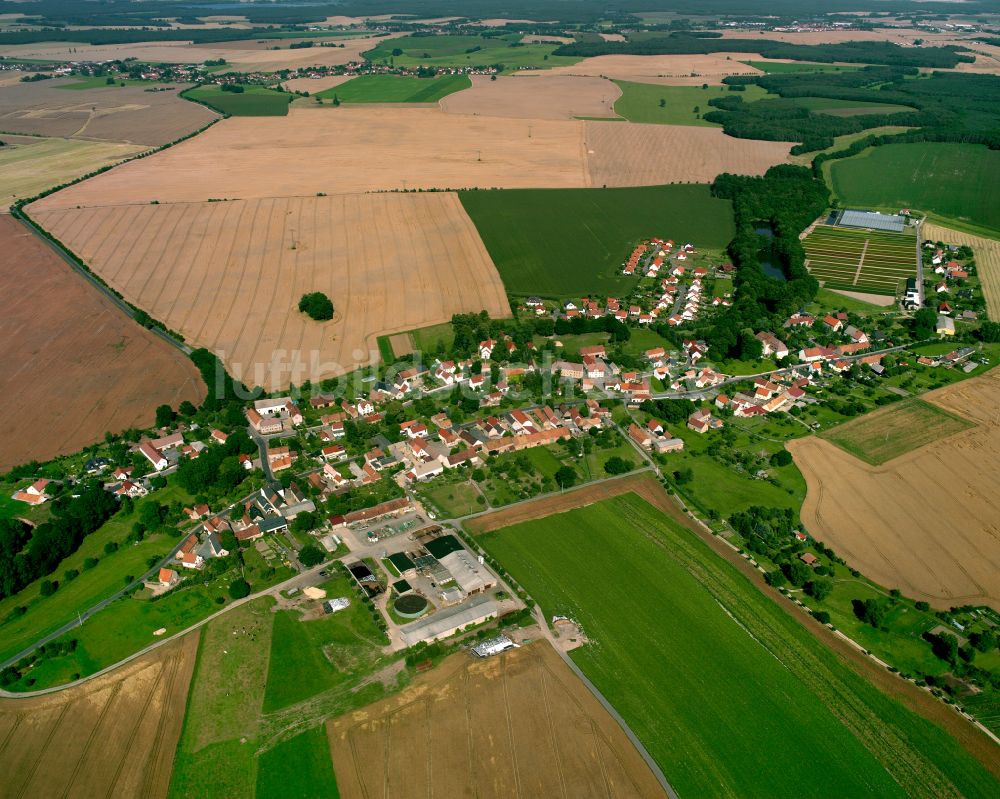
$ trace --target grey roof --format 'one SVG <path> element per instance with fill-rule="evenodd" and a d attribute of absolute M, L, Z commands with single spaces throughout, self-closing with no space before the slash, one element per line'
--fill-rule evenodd
<path fill-rule="evenodd" d="M 838 224 L 842 226 L 855 227 L 894 232 L 901 232 L 905 229 L 906 219 L 899 215 L 883 214 L 876 212 L 856 210 L 845 210 L 842 214 Z"/>
<path fill-rule="evenodd" d="M 280 529 L 286 529 L 288 526 L 288 522 L 283 517 L 278 516 L 265 518 L 259 521 L 258 526 L 262 533 L 266 533 L 273 532 Z"/>

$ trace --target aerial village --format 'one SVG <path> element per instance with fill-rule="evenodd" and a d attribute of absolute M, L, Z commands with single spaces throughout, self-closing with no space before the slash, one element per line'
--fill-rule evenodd
<path fill-rule="evenodd" d="M 243 406 L 243 424 L 203 429 L 179 420 L 129 444 L 127 463 L 99 456 L 84 463 L 85 474 L 99 477 L 121 502 L 155 494 L 184 463 L 230 447 L 233 435 L 250 444 L 238 452 L 239 489 L 246 492 L 233 503 L 198 502 L 182 510 L 190 525 L 167 562 L 143 581 L 155 597 L 176 588 L 236 547 L 253 546 L 266 563 L 308 572 L 313 562 L 298 558 L 305 543 L 320 549 L 322 561 L 341 558 L 364 595 L 382 612 L 392 648 L 441 639 L 525 607 L 514 592 L 497 589 L 499 578 L 479 552 L 467 547 L 450 521 L 590 479 L 590 459 L 599 456 L 621 461 L 621 471 L 650 467 L 666 471 L 691 434 L 709 437 L 730 425 L 775 415 L 795 415 L 832 395 L 842 374 L 869 383 L 886 375 L 885 358 L 897 369 L 908 365 L 905 342 L 895 342 L 872 322 L 844 312 L 810 313 L 804 309 L 788 317 L 780 329 L 756 331 L 761 367 L 729 372 L 704 340 L 678 335 L 679 346 L 659 345 L 640 351 L 627 367 L 616 362 L 610 342 L 569 347 L 573 333 L 518 343 L 509 334 L 480 340 L 469 357 L 448 355 L 380 371 L 350 395 L 313 389 L 307 396 L 262 397 Z M 636 331 L 656 325 L 682 328 L 732 303 L 732 264 L 702 259 L 693 244 L 655 238 L 638 243 L 621 270 L 638 281 L 629 297 L 583 298 L 559 303 L 530 296 L 517 306 L 520 315 L 553 319 L 558 326 L 610 318 Z M 932 245 L 933 276 L 925 288 L 943 295 L 934 332 L 942 341 L 954 334 L 953 317 L 970 318 L 974 311 L 956 309 L 947 298 L 971 300 L 957 284 L 970 276 L 944 249 Z M 941 355 L 914 357 L 913 368 L 974 369 L 978 364 L 974 347 L 958 347 Z M 443 510 L 433 488 L 469 483 L 479 495 L 461 517 Z M 52 481 L 41 478 L 19 489 L 12 498 L 33 507 L 47 502 Z M 659 417 L 660 402 L 688 401 L 690 412 L 668 420 Z M 328 614 L 346 606 L 350 597 L 326 598 L 309 589 Z"/>

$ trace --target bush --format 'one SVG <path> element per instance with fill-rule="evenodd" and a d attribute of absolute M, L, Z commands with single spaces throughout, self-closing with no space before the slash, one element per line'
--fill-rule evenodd
<path fill-rule="evenodd" d="M 49 580 L 44 580 L 40 583 L 39 592 L 42 597 L 47 597 L 52 595 L 57 590 L 57 583 Z"/>
<path fill-rule="evenodd" d="M 298 306 L 299 311 L 305 313 L 311 318 L 318 321 L 324 321 L 332 319 L 334 311 L 332 301 L 324 294 L 320 292 L 311 292 L 303 295 L 300 300 Z"/>
<path fill-rule="evenodd" d="M 228 591 L 231 598 L 234 599 L 240 599 L 249 595 L 251 587 L 247 581 L 241 578 L 237 578 L 230 583 Z"/>
<path fill-rule="evenodd" d="M 307 544 L 299 551 L 298 556 L 299 561 L 307 568 L 320 564 L 325 560 L 325 555 L 315 544 Z"/>
<path fill-rule="evenodd" d="M 630 471 L 634 468 L 631 462 L 618 456 L 613 456 L 604 463 L 604 469 L 607 474 L 614 475 L 624 474 Z"/>
<path fill-rule="evenodd" d="M 789 465 L 792 463 L 792 455 L 787 450 L 783 449 L 773 454 L 770 460 L 772 465 L 777 467 L 781 467 Z"/>

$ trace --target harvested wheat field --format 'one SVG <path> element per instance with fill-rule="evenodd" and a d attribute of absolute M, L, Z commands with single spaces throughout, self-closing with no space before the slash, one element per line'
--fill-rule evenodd
<path fill-rule="evenodd" d="M 18 199 L 34 196 L 41 191 L 69 181 L 94 170 L 117 162 L 146 148 L 137 145 L 52 138 L 25 137 L 17 142 L 12 142 L 5 136 L 6 147 L 0 148 L 0 210 L 5 210 Z"/>
<path fill-rule="evenodd" d="M 93 45 L 57 42 L 0 46 L 0 55 L 18 59 L 35 59 L 61 61 L 106 61 L 133 58 L 145 63 L 199 63 L 212 59 L 225 58 L 232 69 L 237 70 L 297 68 L 315 65 L 337 65 L 359 60 L 361 53 L 374 47 L 382 40 L 402 35 L 402 33 L 393 33 L 378 37 L 352 37 L 343 39 L 344 47 L 317 47 L 287 50 L 287 40 L 269 40 L 267 45 L 260 45 L 252 39 L 212 44 L 193 44 L 189 42 L 141 42 L 112 45 Z M 265 48 L 279 46 L 285 49 L 273 50 Z"/>
<path fill-rule="evenodd" d="M 537 187 L 579 187 L 588 185 L 582 122 L 484 118 L 447 114 L 436 108 L 292 106 L 287 117 L 232 117 L 199 135 L 152 157 L 125 165 L 45 199 L 46 209 L 79 205 L 190 201 L 213 199 L 344 193 L 410 188 Z"/>
<path fill-rule="evenodd" d="M 885 587 L 898 587 L 907 595 L 941 608 L 967 604 L 986 604 L 1000 610 L 1000 369 L 925 395 L 927 401 L 975 423 L 976 427 L 934 442 L 875 467 L 861 461 L 821 438 L 812 437 L 787 444 L 807 482 L 809 490 L 800 516 L 811 534 L 831 547 L 851 565 Z"/>
<path fill-rule="evenodd" d="M 501 117 L 563 119 L 573 119 L 577 117 L 615 117 L 614 103 L 621 95 L 620 87 L 608 80 L 597 77 L 543 74 L 534 76 L 502 76 L 494 80 L 482 75 L 472 76 L 472 87 L 449 95 L 439 101 L 440 108 L 449 113 Z"/>
<path fill-rule="evenodd" d="M 0 700 L 0 769 L 4 775 L 0 783 L 0 797 L 166 797 L 176 748 L 183 721 L 188 689 L 198 649 L 198 635 L 190 635 L 162 647 L 114 671 L 74 687 L 41 697 Z"/>
<path fill-rule="evenodd" d="M 148 158 L 134 161 L 43 199 L 33 208 L 47 210 L 80 206 L 188 202 L 223 199 L 346 193 L 423 188 L 574 188 L 594 186 L 655 185 L 674 182 L 709 182 L 722 171 L 761 175 L 769 166 L 786 161 L 791 144 L 732 138 L 713 128 L 563 120 L 517 119 L 448 114 L 436 108 L 312 107 L 291 107 L 287 117 L 234 117 L 215 124 L 202 134 Z"/>
<path fill-rule="evenodd" d="M 1000 241 L 970 234 L 930 223 L 925 223 L 921 229 L 923 238 L 959 245 L 967 245 L 973 249 L 977 270 L 977 275 L 980 280 L 990 319 L 1000 321 Z"/>
<path fill-rule="evenodd" d="M 387 795 L 398 799 L 466 796 L 487 797 L 664 797 L 663 788 L 616 722 L 544 640 L 485 660 L 474 660 L 464 653 L 456 654 L 396 696 L 327 723 L 339 793 L 346 799 Z"/>
<path fill-rule="evenodd" d="M 216 113 L 198 104 L 179 98 L 178 93 L 186 87 L 178 85 L 169 91 L 147 91 L 137 86 L 116 86 L 86 89 L 59 88 L 79 81 L 68 78 L 60 78 L 38 83 L 25 83 L 0 88 L 0 130 L 17 133 L 123 142 L 141 145 L 163 145 L 200 128 L 219 117 Z"/>
<path fill-rule="evenodd" d="M 330 88 L 334 88 L 350 80 L 354 79 L 355 75 L 326 75 L 315 78 L 296 78 L 284 81 L 283 86 L 287 91 L 295 92 L 297 91 L 315 94 Z"/>
<path fill-rule="evenodd" d="M 454 313 L 486 310 L 496 319 L 511 315 L 499 274 L 456 195 L 444 192 L 417 194 L 392 193 L 140 206 L 110 206 L 32 213 L 35 218 L 129 300 L 196 344 L 216 351 L 237 378 L 273 390 L 345 373 L 378 360 L 376 337 L 447 322 Z M 296 310 L 301 294 L 320 290 L 333 299 L 335 318 L 318 324 Z"/>
<path fill-rule="evenodd" d="M 134 322 L 54 254 L 52 250 L 10 216 L 0 216 L 0 340 L 0 391 L 6 396 L 9 419 L 20 421 L 4 425 L 0 437 L 0 471 L 33 459 L 42 460 L 74 451 L 102 439 L 105 433 L 153 425 L 155 407 L 165 403 L 175 407 L 184 399 L 198 403 L 205 397 L 205 387 L 196 368 L 186 356 Z"/>
<path fill-rule="evenodd" d="M 710 54 L 658 55 L 605 55 L 586 58 L 576 64 L 556 67 L 543 71 L 527 71 L 523 74 L 594 76 L 620 80 L 669 85 L 700 85 L 704 83 L 721 83 L 722 78 L 731 75 L 760 75 L 762 71 L 740 62 L 760 57 L 754 54 L 740 53 L 715 53 Z"/>
<path fill-rule="evenodd" d="M 792 143 L 739 139 L 724 134 L 721 129 L 683 125 L 638 124 L 614 122 L 586 121 L 586 135 L 591 185 L 611 187 L 666 184 L 676 182 L 710 183 L 719 173 L 728 172 L 751 175 L 762 175 L 769 167 L 787 160 Z"/>

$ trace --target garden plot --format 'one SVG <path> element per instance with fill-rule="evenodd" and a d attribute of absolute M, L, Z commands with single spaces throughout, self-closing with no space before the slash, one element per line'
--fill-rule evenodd
<path fill-rule="evenodd" d="M 858 230 L 820 225 L 804 241 L 808 269 L 826 288 L 859 291 L 885 295 L 895 295 L 904 279 L 916 276 L 916 254 L 914 237 L 908 234 Z"/>

